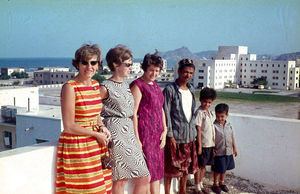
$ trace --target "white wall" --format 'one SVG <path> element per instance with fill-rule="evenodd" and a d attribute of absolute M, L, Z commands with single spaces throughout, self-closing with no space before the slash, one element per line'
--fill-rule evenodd
<path fill-rule="evenodd" d="M 3 105 L 14 105 L 14 98 L 15 100 L 15 106 L 23 107 L 27 107 L 28 109 L 28 97 L 30 100 L 30 111 L 39 110 L 39 102 L 38 87 L 18 87 L 12 88 L 10 87 L 6 88 L 4 87 L 0 89 L 0 107 Z"/>
<path fill-rule="evenodd" d="M 50 118 L 38 116 L 24 115 L 17 115 L 16 118 L 16 147 L 21 147 L 35 144 L 37 143 L 37 139 L 49 141 L 50 142 L 57 141 L 59 137 L 62 130 L 62 122 L 61 118 Z M 30 130 L 25 130 L 28 129 Z"/>
<path fill-rule="evenodd" d="M 236 168 L 232 171 L 238 176 L 249 179 L 256 182 L 264 183 L 269 185 L 285 187 L 293 190 L 300 191 L 300 121 L 289 119 L 283 119 L 268 117 L 259 117 L 246 115 L 230 114 L 229 121 L 233 124 L 238 151 L 238 157 L 235 158 Z M 56 152 L 56 143 L 45 143 L 39 145 L 20 148 L 8 151 L 0 152 L 0 193 L 11 194 L 30 194 L 35 193 L 44 194 L 53 194 L 54 190 Z M 126 186 L 126 193 L 131 193 L 132 189 L 132 183 Z M 176 185 L 173 181 L 172 191 Z"/>
<path fill-rule="evenodd" d="M 281 186 L 300 191 L 300 124 L 300 120 L 267 117 L 232 114 L 229 119 L 233 126 L 238 150 L 238 156 L 236 159 L 236 167 L 233 172 L 237 175 L 252 180 L 272 185 Z"/>

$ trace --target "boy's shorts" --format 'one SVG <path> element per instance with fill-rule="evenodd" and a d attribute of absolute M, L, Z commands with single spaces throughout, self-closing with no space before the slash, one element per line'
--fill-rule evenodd
<path fill-rule="evenodd" d="M 228 155 L 230 156 L 224 155 L 226 156 L 215 156 L 214 161 L 214 165 L 212 166 L 212 170 L 217 173 L 223 174 L 224 173 L 228 170 L 231 170 L 235 168 L 235 165 L 233 155 Z"/>
<path fill-rule="evenodd" d="M 207 148 L 202 148 L 202 154 L 200 155 L 198 155 L 198 162 L 199 166 L 203 167 L 207 165 L 213 165 L 214 163 L 214 159 L 213 155 L 214 147 L 211 147 Z"/>

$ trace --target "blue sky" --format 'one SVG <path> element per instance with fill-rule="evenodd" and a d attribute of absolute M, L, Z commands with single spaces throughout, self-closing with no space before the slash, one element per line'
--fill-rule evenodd
<path fill-rule="evenodd" d="M 0 57 L 72 57 L 76 49 L 84 43 L 96 43 L 101 47 L 104 54 L 110 48 L 118 44 L 128 45 L 132 50 L 135 58 L 140 58 L 149 52 L 154 52 L 155 47 L 160 51 L 172 50 L 184 46 L 188 47 L 193 52 L 208 50 L 216 50 L 221 45 L 235 45 L 248 46 L 250 53 L 265 54 L 276 54 L 300 51 L 300 0 L 191 0 L 179 1 L 175 0 L 161 1 L 156 0 L 148 1 L 124 1 L 100 0 L 96 1 L 62 0 L 41 1 L 35 0 L 0 0 Z"/>

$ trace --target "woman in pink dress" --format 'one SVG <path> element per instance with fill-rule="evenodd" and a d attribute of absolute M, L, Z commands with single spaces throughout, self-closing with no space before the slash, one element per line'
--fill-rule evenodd
<path fill-rule="evenodd" d="M 156 54 L 146 54 L 141 66 L 145 73 L 139 78 L 132 82 L 130 86 L 135 102 L 133 119 L 136 136 L 140 145 L 141 145 L 146 158 L 147 166 L 151 175 L 150 190 L 151 194 L 156 194 L 160 192 L 160 180 L 164 175 L 164 148 L 166 139 L 167 129 L 165 119 L 165 115 L 163 109 L 164 97 L 160 88 L 155 81 L 159 74 L 163 66 L 163 62 L 160 56 Z"/>

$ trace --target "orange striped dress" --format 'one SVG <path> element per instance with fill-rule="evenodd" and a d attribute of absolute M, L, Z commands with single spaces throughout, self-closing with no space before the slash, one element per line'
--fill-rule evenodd
<path fill-rule="evenodd" d="M 107 147 L 98 143 L 96 138 L 89 136 L 69 134 L 64 132 L 60 135 L 57 156 L 57 164 L 56 187 L 56 194 L 77 193 L 102 194 L 111 193 L 111 189 L 112 183 L 111 178 L 111 170 L 106 169 L 102 169 L 101 156 L 108 154 Z M 66 82 L 73 86 L 76 98 L 75 101 L 75 122 L 88 130 L 93 130 L 92 127 L 97 124 L 97 117 L 102 109 L 102 101 L 100 96 L 99 85 L 98 81 L 92 80 L 92 86 L 85 86 L 73 80 Z"/>

